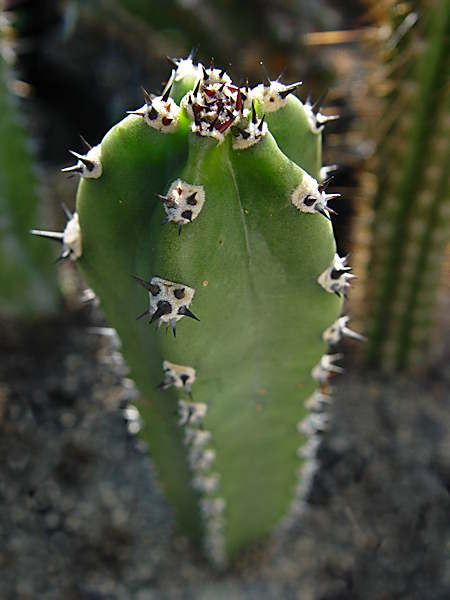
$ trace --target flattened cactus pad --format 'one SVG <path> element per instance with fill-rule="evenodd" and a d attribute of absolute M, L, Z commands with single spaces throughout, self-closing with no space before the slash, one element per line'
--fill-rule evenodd
<path fill-rule="evenodd" d="M 343 334 L 355 337 L 345 321 L 339 321 L 344 293 L 351 276 L 344 260 L 337 255 L 327 202 L 332 199 L 319 182 L 321 127 L 312 129 L 309 109 L 291 94 L 299 84 L 289 86 L 276 82 L 252 89 L 234 84 L 228 74 L 214 66 L 193 65 L 189 58 L 189 69 L 181 59 L 161 97 L 145 93 L 145 103 L 109 131 L 95 152 L 97 179 L 87 176 L 83 159 L 75 166 L 81 177 L 76 206 L 84 247 L 77 261 L 88 283 L 100 299 L 107 317 L 120 336 L 124 355 L 142 395 L 139 409 L 143 424 L 141 436 L 147 441 L 165 492 L 175 506 L 180 525 L 194 538 L 202 538 L 208 558 L 222 567 L 245 547 L 259 541 L 300 507 L 317 465 L 316 452 L 320 434 L 326 427 L 326 417 L 318 414 L 329 401 L 329 376 L 343 369 L 333 363 L 340 355 L 328 355 L 328 341 L 335 343 Z M 173 329 L 173 336 L 158 330 L 159 324 Z M 136 317 L 147 316 L 151 326 Z"/>

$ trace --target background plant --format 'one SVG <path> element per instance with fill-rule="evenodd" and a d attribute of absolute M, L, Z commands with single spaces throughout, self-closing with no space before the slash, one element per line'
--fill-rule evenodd
<path fill-rule="evenodd" d="M 364 321 L 369 340 L 367 354 L 370 363 L 388 368 L 417 368 L 430 364 L 433 353 L 434 330 L 440 321 L 437 315 L 437 304 L 441 291 L 447 286 L 444 270 L 448 254 L 450 195 L 448 185 L 449 155 L 449 58 L 448 35 L 450 8 L 448 0 L 424 2 L 370 4 L 371 10 L 378 23 L 379 40 L 376 46 L 368 91 L 360 106 L 370 130 L 364 136 L 374 144 L 374 150 L 361 177 L 362 184 L 359 217 L 356 226 L 355 268 L 362 281 L 354 293 L 355 309 Z"/>

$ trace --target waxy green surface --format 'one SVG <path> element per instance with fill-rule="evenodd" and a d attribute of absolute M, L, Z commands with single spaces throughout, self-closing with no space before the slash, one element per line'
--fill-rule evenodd
<path fill-rule="evenodd" d="M 278 146 L 286 156 L 309 173 L 313 177 L 319 181 L 322 164 L 322 133 L 312 131 L 304 105 L 296 96 L 290 94 L 286 99 L 286 104 L 277 111 L 267 113 L 265 118 L 269 126 L 270 131 L 277 141 Z"/>
<path fill-rule="evenodd" d="M 250 149 L 233 151 L 229 135 L 222 144 L 187 132 L 187 124 L 182 115 L 180 131 L 175 134 L 156 133 L 138 117 L 130 116 L 110 131 L 102 143 L 103 175 L 97 180 L 82 180 L 77 203 L 83 238 L 83 254 L 79 262 L 88 283 L 100 298 L 108 320 L 117 330 L 123 344 L 123 352 L 144 398 L 139 406 L 145 425 L 141 435 L 148 443 L 166 494 L 175 506 L 180 524 L 195 537 L 200 531 L 196 494 L 192 491 L 182 436 L 175 412 L 178 398 L 188 399 L 184 393 L 154 390 L 162 378 L 162 360 L 196 368 L 193 400 L 209 405 L 203 428 L 211 432 L 216 459 L 212 470 L 221 476 L 216 495 L 226 499 L 225 540 L 231 558 L 247 545 L 260 540 L 286 515 L 298 480 L 300 461 L 295 452 L 302 442 L 295 425 L 307 414 L 302 402 L 318 387 L 309 374 L 327 349 L 321 334 L 341 313 L 341 300 L 318 285 L 317 278 L 331 264 L 335 251 L 331 225 L 322 215 L 300 213 L 289 198 L 303 178 L 303 171 L 282 153 L 270 133 Z M 148 294 L 130 277 L 134 274 L 149 280 L 155 275 L 196 289 L 190 308 L 200 322 L 185 317 L 177 323 L 177 338 L 135 317 L 148 307 Z M 176 223 L 161 224 L 166 212 L 154 193 L 165 193 L 176 178 L 205 188 L 205 205 L 196 220 L 184 226 L 180 237 Z"/>

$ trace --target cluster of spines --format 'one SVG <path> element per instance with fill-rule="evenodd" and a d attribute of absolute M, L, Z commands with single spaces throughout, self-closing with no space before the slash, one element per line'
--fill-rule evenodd
<path fill-rule="evenodd" d="M 164 324 L 172 329 L 174 337 L 176 337 L 176 324 L 182 317 L 186 316 L 198 321 L 200 321 L 189 308 L 196 290 L 185 285 L 169 281 L 158 277 L 154 277 L 148 282 L 137 276 L 133 276 L 138 283 L 149 292 L 150 307 L 137 317 L 138 320 L 147 315 L 151 315 L 149 323 L 158 322 L 158 329 Z"/>
<path fill-rule="evenodd" d="M 58 261 L 66 259 L 75 260 L 81 256 L 82 252 L 82 240 L 80 226 L 77 212 L 71 213 L 63 203 L 62 207 L 66 217 L 66 225 L 63 232 L 57 232 L 33 229 L 29 232 L 33 235 L 46 238 L 58 242 L 62 247 L 62 251 L 58 259 Z"/>
<path fill-rule="evenodd" d="M 224 535 L 224 515 L 226 504 L 224 499 L 218 495 L 220 480 L 220 475 L 214 469 L 216 454 L 212 446 L 212 434 L 204 428 L 203 423 L 208 409 L 207 404 L 193 401 L 191 387 L 195 380 L 195 368 L 179 365 L 164 361 L 163 365 L 164 373 L 164 380 L 158 387 L 166 389 L 172 386 L 179 390 L 184 390 L 189 396 L 189 400 L 178 399 L 178 424 L 184 431 L 184 443 L 188 450 L 188 459 L 192 474 L 192 486 L 198 493 L 200 497 L 200 509 L 204 526 L 204 548 L 206 553 L 217 566 L 222 568 L 226 566 L 227 558 Z"/>
<path fill-rule="evenodd" d="M 324 354 L 317 365 L 312 369 L 311 374 L 318 386 L 311 396 L 305 400 L 304 406 L 310 413 L 297 424 L 297 431 L 300 435 L 301 441 L 296 454 L 301 463 L 297 473 L 297 483 L 290 509 L 282 523 L 282 527 L 288 527 L 297 520 L 303 511 L 315 476 L 320 466 L 320 462 L 318 458 L 318 451 L 324 434 L 328 429 L 330 423 L 329 408 L 333 400 L 331 377 L 344 372 L 344 368 L 334 363 L 343 357 L 342 353 Z M 347 326 L 349 316 L 341 316 L 329 327 L 323 333 L 323 339 L 331 348 L 341 342 L 344 337 L 364 342 L 364 337 Z"/>

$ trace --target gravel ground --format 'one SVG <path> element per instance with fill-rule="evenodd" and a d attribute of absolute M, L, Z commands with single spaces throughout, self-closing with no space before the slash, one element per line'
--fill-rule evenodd
<path fill-rule="evenodd" d="M 27 329 L 3 325 L 0 346 L 0 594 L 1 600 L 135 600 L 174 599 L 204 600 L 239 599 L 358 600 L 442 600 L 450 598 L 450 472 L 449 393 L 450 371 L 447 366 L 415 382 L 403 375 L 388 378 L 347 367 L 347 374 L 338 381 L 331 425 L 320 451 L 322 468 L 315 478 L 304 517 L 263 547 L 250 551 L 232 571 L 219 575 L 213 572 L 199 553 L 174 531 L 172 513 L 161 495 L 149 460 L 129 429 L 122 410 L 135 393 L 123 378 L 126 372 L 108 337 L 89 332 L 90 328 L 102 325 L 91 308 L 72 312 L 61 320 Z"/>

